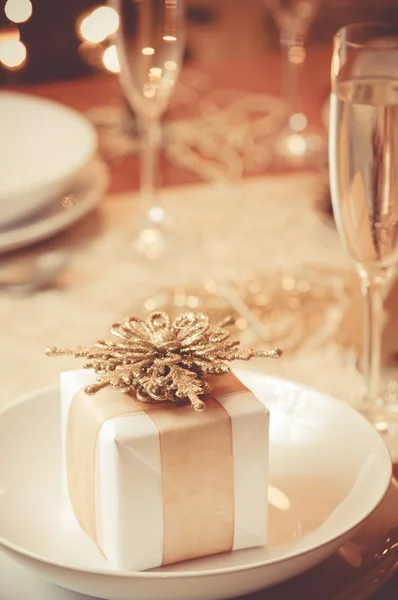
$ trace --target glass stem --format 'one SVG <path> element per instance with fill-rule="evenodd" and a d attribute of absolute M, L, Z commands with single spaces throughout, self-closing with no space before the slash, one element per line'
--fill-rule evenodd
<path fill-rule="evenodd" d="M 162 134 L 160 120 L 158 119 L 149 120 L 143 121 L 143 143 L 141 161 L 141 192 L 144 204 L 146 214 L 150 221 L 159 221 L 159 215 L 161 211 L 153 210 L 157 208 L 158 200 L 157 192 L 158 186 L 159 162 L 159 157 L 161 145 Z"/>
<path fill-rule="evenodd" d="M 375 407 L 378 405 L 380 390 L 381 356 L 382 334 L 383 300 L 383 287 L 376 282 L 363 279 L 362 282 L 362 293 L 366 301 L 365 311 L 364 352 L 363 368 L 367 389 L 367 396 L 366 400 L 369 408 Z"/>
<path fill-rule="evenodd" d="M 300 74 L 305 58 L 304 38 L 292 29 L 286 29 L 281 31 L 280 39 L 280 43 L 283 54 L 284 67 L 283 70 L 283 81 L 284 95 L 289 107 L 289 117 L 300 112 L 301 99 L 300 98 Z M 290 120 L 289 118 L 289 128 L 290 126 Z"/>

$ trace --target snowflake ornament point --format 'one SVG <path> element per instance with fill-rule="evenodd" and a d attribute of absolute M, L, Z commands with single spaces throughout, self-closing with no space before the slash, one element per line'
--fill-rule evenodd
<path fill-rule="evenodd" d="M 83 367 L 94 369 L 98 382 L 84 388 L 87 394 L 92 395 L 109 386 L 122 392 L 135 391 L 138 399 L 144 402 L 171 402 L 178 403 L 189 401 L 194 409 L 198 411 L 204 410 L 205 402 L 198 398 L 212 391 L 205 375 L 221 375 L 230 371 L 229 366 L 225 363 L 235 360 L 248 360 L 253 357 L 279 358 L 283 353 L 278 347 L 267 350 L 239 349 L 239 342 L 230 340 L 225 328 L 235 323 L 233 317 L 227 317 L 213 327 L 208 316 L 202 313 L 182 313 L 172 321 L 165 312 L 152 312 L 146 320 L 134 316 L 112 324 L 109 331 L 117 340 L 98 341 L 90 347 L 73 350 L 51 347 L 44 350 L 48 356 L 58 356 L 67 354 L 80 358 L 88 358 L 90 362 Z"/>

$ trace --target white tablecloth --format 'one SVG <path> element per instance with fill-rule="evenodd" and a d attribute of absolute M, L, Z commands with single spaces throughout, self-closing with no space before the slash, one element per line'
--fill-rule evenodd
<path fill-rule="evenodd" d="M 56 287 L 28 297 L 12 297 L 6 294 L 0 295 L 0 318 L 1 322 L 0 351 L 1 381 L 0 404 L 5 404 L 17 396 L 56 382 L 60 370 L 77 367 L 76 362 L 69 358 L 49 359 L 43 354 L 47 345 L 73 347 L 80 344 L 88 344 L 106 335 L 109 324 L 133 311 L 143 298 L 164 286 L 183 283 L 201 276 L 212 276 L 224 281 L 247 269 L 270 273 L 299 270 L 304 264 L 346 272 L 350 264 L 333 229 L 323 222 L 313 206 L 320 192 L 320 182 L 313 174 L 299 174 L 246 180 L 236 185 L 215 187 L 203 185 L 165 189 L 162 193 L 166 210 L 174 219 L 183 249 L 180 255 L 154 264 L 138 262 L 131 245 L 138 204 L 128 194 L 105 198 L 98 215 L 94 216 L 80 228 L 50 242 L 50 246 L 63 244 L 72 251 L 70 265 Z M 333 392 L 322 373 L 322 364 L 333 380 L 336 372 L 345 367 L 346 358 L 334 344 L 326 346 L 323 340 L 322 355 L 316 342 L 304 352 L 301 360 L 286 355 L 279 365 L 267 363 L 265 368 Z M 358 383 L 352 371 L 348 375 Z"/>

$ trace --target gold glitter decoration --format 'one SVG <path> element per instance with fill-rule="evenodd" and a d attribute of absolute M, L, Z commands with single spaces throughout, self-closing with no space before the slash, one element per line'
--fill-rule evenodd
<path fill-rule="evenodd" d="M 308 342 L 314 338 L 334 341 L 345 348 L 349 347 L 353 340 L 351 335 L 344 341 L 341 333 L 352 328 L 344 316 L 351 303 L 361 294 L 357 280 L 351 271 L 344 272 L 317 265 L 308 265 L 296 270 L 261 272 L 252 271 L 241 272 L 227 282 L 208 279 L 188 282 L 184 288 L 164 287 L 141 304 L 137 304 L 134 311 L 140 314 L 150 310 L 164 311 L 174 317 L 181 312 L 190 310 L 189 299 L 195 297 L 198 301 L 197 310 L 206 313 L 214 323 L 231 314 L 236 319 L 237 335 L 242 344 L 255 348 L 280 344 L 291 356 L 295 353 L 299 353 Z"/>
<path fill-rule="evenodd" d="M 202 313 L 182 313 L 172 321 L 165 312 L 154 312 L 145 320 L 135 317 L 130 317 L 111 326 L 110 331 L 112 335 L 122 340 L 117 342 L 110 340 L 96 342 L 92 347 L 72 349 L 46 348 L 46 355 L 53 356 L 69 354 L 77 358 L 85 358 L 89 360 L 83 368 L 95 370 L 98 382 L 85 388 L 86 394 L 93 394 L 108 386 L 123 392 L 135 391 L 138 399 L 144 402 L 178 402 L 189 400 L 194 410 L 203 410 L 206 404 L 198 397 L 212 391 L 205 375 L 225 375 L 230 369 L 226 363 L 235 360 L 248 360 L 253 357 L 279 358 L 283 352 L 278 348 L 272 348 L 268 350 L 238 349 L 240 342 L 229 339 L 230 335 L 225 328 L 235 323 L 233 317 L 226 317 L 213 328 L 209 317 Z"/>

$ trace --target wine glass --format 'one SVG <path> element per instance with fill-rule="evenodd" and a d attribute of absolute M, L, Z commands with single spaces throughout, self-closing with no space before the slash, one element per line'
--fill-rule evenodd
<path fill-rule="evenodd" d="M 119 16 L 119 26 L 115 36 L 117 52 L 120 68 L 120 83 L 126 98 L 132 109 L 138 117 L 142 136 L 140 188 L 142 213 L 140 219 L 139 230 L 135 242 L 135 249 L 142 255 L 150 259 L 157 259 L 175 240 L 170 220 L 160 202 L 157 191 L 159 168 L 159 155 L 162 137 L 161 118 L 166 109 L 178 76 L 182 60 L 184 47 L 184 23 L 183 0 L 113 0 L 113 5 Z"/>
<path fill-rule="evenodd" d="M 326 153 L 325 142 L 323 132 L 318 128 L 308 125 L 308 119 L 302 110 L 299 90 L 300 78 L 300 73 L 305 63 L 306 54 L 305 43 L 308 31 L 319 10 L 322 0 L 264 0 L 267 7 L 270 11 L 280 34 L 280 44 L 284 60 L 284 94 L 289 107 L 288 123 L 277 139 L 275 147 L 276 152 L 282 162 L 291 166 L 303 166 L 322 161 Z"/>
<path fill-rule="evenodd" d="M 338 233 L 347 250 L 355 261 L 366 303 L 363 368 L 367 386 L 366 396 L 359 408 L 390 441 L 398 422 L 398 404 L 383 398 L 380 387 L 383 299 L 387 285 L 395 275 L 398 259 L 398 25 L 363 23 L 342 28 L 335 36 L 331 71 L 332 87 L 330 110 L 329 149 L 331 197 Z"/>

